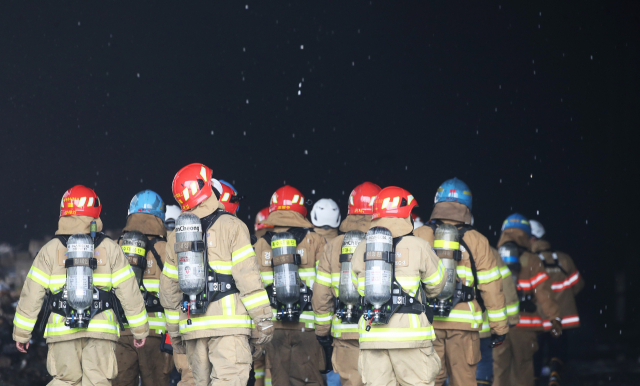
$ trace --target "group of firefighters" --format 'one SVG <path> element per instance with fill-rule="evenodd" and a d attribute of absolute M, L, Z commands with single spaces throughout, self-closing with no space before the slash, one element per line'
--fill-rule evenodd
<path fill-rule="evenodd" d="M 551 248 L 541 224 L 516 213 L 506 218 L 496 250 L 473 226 L 471 189 L 457 178 L 445 181 L 437 191 L 430 219 L 422 225 L 412 212 L 417 203 L 412 194 L 400 187 L 381 188 L 370 181 L 357 185 L 349 196 L 347 217 L 342 221 L 338 205 L 328 198 L 316 202 L 308 219 L 305 195 L 290 185 L 283 186 L 271 195 L 269 206 L 257 213 L 254 236 L 236 215 L 241 197 L 230 183 L 212 178 L 212 169 L 198 163 L 185 166 L 175 176 L 171 189 L 180 208 L 173 215 L 158 194 L 147 189 L 133 196 L 122 236 L 116 242 L 102 234 L 101 203 L 94 190 L 78 184 L 63 194 L 56 236 L 38 252 L 23 287 L 14 320 L 14 340 L 19 351 L 26 352 L 35 328 L 43 333 L 48 345 L 47 369 L 53 378 L 50 385 L 167 385 L 174 365 L 181 376 L 180 385 L 246 385 L 253 367 L 256 385 L 319 385 L 328 384 L 357 385 L 533 385 L 539 372 L 533 368 L 539 341 L 549 345 L 552 359 L 548 365 L 548 384 L 559 385 L 568 329 L 580 326 L 574 297 L 584 284 L 570 256 Z"/>

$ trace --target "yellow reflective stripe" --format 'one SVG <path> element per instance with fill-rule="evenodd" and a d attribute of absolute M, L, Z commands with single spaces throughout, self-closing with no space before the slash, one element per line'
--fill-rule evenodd
<path fill-rule="evenodd" d="M 479 284 L 486 284 L 501 278 L 501 275 L 499 270 L 497 266 L 487 271 L 479 271 L 477 272 L 478 280 Z"/>
<path fill-rule="evenodd" d="M 261 291 L 253 295 L 247 296 L 241 299 L 242 302 L 247 310 L 250 310 L 263 305 L 268 305 L 270 304 L 268 295 L 265 290 L 261 290 Z"/>
<path fill-rule="evenodd" d="M 216 260 L 214 261 L 209 261 L 209 264 L 212 269 L 217 273 L 230 275 L 233 263 L 230 261 L 226 261 Z"/>
<path fill-rule="evenodd" d="M 331 278 L 330 274 L 321 271 L 317 271 L 316 277 L 316 281 L 320 284 L 330 287 L 332 278 Z"/>
<path fill-rule="evenodd" d="M 509 316 L 515 315 L 519 313 L 519 301 L 515 301 L 517 302 L 510 304 L 506 306 L 506 314 Z"/>
<path fill-rule="evenodd" d="M 265 386 L 272 386 L 272 382 L 271 378 L 265 377 Z"/>
<path fill-rule="evenodd" d="M 192 324 L 188 325 L 186 320 L 180 321 L 179 328 L 180 333 L 185 333 L 198 330 L 207 329 L 232 328 L 251 328 L 252 321 L 248 315 L 221 315 L 219 316 L 191 317 Z"/>
<path fill-rule="evenodd" d="M 312 287 L 316 277 L 316 269 L 314 268 L 299 268 L 298 273 L 301 280 L 304 280 L 307 285 L 307 286 Z"/>
<path fill-rule="evenodd" d="M 506 267 L 499 268 L 500 273 L 503 279 L 511 275 L 511 272 L 509 268 L 505 266 Z"/>
<path fill-rule="evenodd" d="M 110 309 L 105 311 L 110 320 L 91 320 L 87 329 L 82 329 L 76 328 L 72 329 L 66 326 L 64 322 L 48 323 L 45 330 L 44 337 L 65 335 L 83 331 L 94 332 L 112 333 L 120 337 L 119 328 Z M 61 318 L 57 320 L 63 319 Z"/>
<path fill-rule="evenodd" d="M 262 280 L 265 286 L 272 284 L 274 279 L 272 271 L 261 271 L 260 274 L 262 278 Z"/>
<path fill-rule="evenodd" d="M 145 256 L 146 252 L 144 248 L 142 248 L 134 246 L 126 245 L 122 245 L 121 247 L 124 253 L 130 253 L 141 256 Z"/>
<path fill-rule="evenodd" d="M 467 286 L 471 286 L 474 280 L 471 268 L 465 266 L 459 265 L 458 265 L 456 269 L 456 272 L 461 281 Z"/>
<path fill-rule="evenodd" d="M 66 275 L 52 275 L 49 280 L 49 288 L 53 293 L 57 293 L 66 283 Z M 111 279 L 109 274 L 108 274 L 106 275 L 110 278 L 108 280 L 108 284 L 110 287 Z M 94 280 L 94 284 L 97 284 L 95 278 Z"/>
<path fill-rule="evenodd" d="M 487 313 L 489 321 L 497 321 L 504 320 L 506 319 L 505 308 L 502 308 L 498 310 L 491 310 L 487 309 Z"/>
<path fill-rule="evenodd" d="M 146 289 L 150 292 L 159 292 L 159 279 L 151 279 L 143 278 L 143 283 Z"/>
<path fill-rule="evenodd" d="M 344 254 L 350 254 L 354 253 L 354 252 L 357 247 L 358 246 L 343 246 L 341 249 L 341 253 Z"/>
<path fill-rule="evenodd" d="M 331 330 L 334 336 L 339 336 L 343 333 L 358 333 L 359 331 L 358 324 L 349 324 L 341 322 L 340 318 L 334 317 Z"/>
<path fill-rule="evenodd" d="M 179 322 L 179 312 L 166 309 L 165 310 L 165 315 L 166 321 L 167 323 L 178 324 Z"/>
<path fill-rule="evenodd" d="M 164 266 L 162 273 L 163 274 L 168 277 L 174 279 L 178 280 L 178 272 L 177 267 L 174 266 L 166 262 L 165 261 Z"/>
<path fill-rule="evenodd" d="M 239 263 L 252 256 L 255 256 L 255 253 L 251 245 L 247 245 L 232 253 L 232 264 L 235 265 Z"/>
<path fill-rule="evenodd" d="M 364 277 L 362 278 L 358 278 L 357 281 L 357 289 L 361 296 L 365 296 L 365 279 Z"/>
<path fill-rule="evenodd" d="M 32 266 L 29 271 L 26 278 L 30 278 L 45 288 L 45 289 L 49 287 L 49 284 L 50 276 L 45 273 L 39 269 L 33 266 Z"/>
<path fill-rule="evenodd" d="M 482 313 L 480 310 L 476 312 L 474 311 L 452 310 L 448 317 L 435 316 L 434 320 L 446 322 L 453 322 L 468 323 L 474 328 L 482 324 Z M 473 303 L 468 302 L 470 309 L 473 309 Z"/>
<path fill-rule="evenodd" d="M 373 328 L 368 332 L 363 328 L 360 329 L 359 334 L 359 342 L 382 341 L 410 341 L 433 340 L 435 339 L 435 333 L 432 326 L 416 328 Z"/>
<path fill-rule="evenodd" d="M 444 273 L 445 271 L 444 266 L 441 260 L 439 260 L 438 263 L 438 267 L 437 271 L 433 274 L 427 277 L 426 279 L 422 280 L 422 283 L 426 285 L 431 285 L 436 286 L 441 283 L 444 277 Z"/>
<path fill-rule="evenodd" d="M 397 280 L 404 290 L 411 296 L 415 296 L 419 287 L 420 283 L 420 279 L 419 276 L 415 276 L 417 277 L 396 277 Z"/>
<path fill-rule="evenodd" d="M 235 296 L 226 296 L 221 299 L 222 303 L 221 304 L 223 312 L 223 315 L 235 315 Z"/>
<path fill-rule="evenodd" d="M 161 313 L 157 313 L 158 316 L 153 316 L 151 315 L 156 315 L 157 314 L 156 313 L 152 314 L 148 314 L 148 321 L 150 329 L 152 329 L 158 333 L 161 333 L 166 330 L 166 321 L 163 314 Z"/>
<path fill-rule="evenodd" d="M 17 311 L 14 316 L 14 325 L 19 327 L 20 328 L 28 331 L 32 331 L 37 321 L 36 319 L 31 319 L 19 314 Z"/>
<path fill-rule="evenodd" d="M 147 314 L 146 310 L 142 310 L 144 311 L 136 315 L 131 316 L 127 316 L 127 320 L 130 327 L 135 327 L 143 325 L 148 322 L 147 321 Z"/>
<path fill-rule="evenodd" d="M 330 324 L 333 316 L 331 312 L 323 314 L 316 314 L 315 317 L 315 324 L 319 325 L 323 325 Z"/>
<path fill-rule="evenodd" d="M 256 380 L 264 378 L 265 374 L 265 369 L 263 368 L 254 368 L 254 376 Z"/>
<path fill-rule="evenodd" d="M 96 286 L 102 287 L 105 289 L 110 289 L 112 286 L 112 275 L 110 274 L 98 274 L 94 273 L 93 276 L 93 284 Z"/>
<path fill-rule="evenodd" d="M 134 273 L 130 266 L 127 264 L 128 265 L 124 268 L 115 272 L 116 273 L 112 273 L 112 279 L 111 279 L 113 288 L 114 287 L 116 287 L 121 283 L 130 278 L 131 278 L 135 277 Z"/>
<path fill-rule="evenodd" d="M 459 250 L 459 242 L 442 240 L 434 240 L 433 248 L 446 249 Z"/>

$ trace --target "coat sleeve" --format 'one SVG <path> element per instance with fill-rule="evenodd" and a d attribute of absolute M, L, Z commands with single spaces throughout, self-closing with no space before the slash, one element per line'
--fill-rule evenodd
<path fill-rule="evenodd" d="M 168 236 L 165 251 L 165 258 L 163 270 L 160 279 L 159 296 L 161 304 L 164 308 L 167 328 L 170 337 L 176 337 L 179 333 L 180 304 L 183 298 L 183 294 L 179 287 L 178 278 L 178 268 L 177 258 L 174 250 L 175 240 L 175 233 L 171 232 Z"/>
<path fill-rule="evenodd" d="M 315 326 L 316 335 L 325 336 L 330 333 L 331 325 L 331 321 L 334 311 L 335 294 L 332 288 L 331 265 L 331 260 L 334 243 L 330 242 L 325 245 L 316 270 L 316 279 L 314 283 L 312 303 L 313 309 L 316 315 Z"/>
<path fill-rule="evenodd" d="M 432 298 L 438 295 L 442 290 L 446 283 L 445 272 L 444 266 L 440 258 L 435 253 L 431 247 L 427 244 L 427 247 L 421 249 L 421 254 L 420 275 L 420 279 L 427 298 Z"/>
<path fill-rule="evenodd" d="M 541 261 L 539 260 L 537 256 L 533 255 L 528 259 L 534 261 L 531 268 L 532 272 L 531 279 L 526 283 L 519 281 L 520 286 L 522 287 L 524 292 L 533 292 L 538 303 L 542 307 L 542 312 L 552 320 L 560 317 L 560 309 L 555 299 L 554 293 L 551 288 L 551 281 L 546 272 Z"/>
<path fill-rule="evenodd" d="M 487 239 L 479 233 L 475 232 L 473 234 L 465 235 L 464 239 L 468 239 L 469 248 L 474 248 L 473 254 L 477 270 L 478 283 L 478 287 L 486 308 L 487 312 L 490 329 L 492 334 L 503 335 L 508 332 L 506 309 L 501 277 L 496 261 Z"/>
<path fill-rule="evenodd" d="M 505 307 L 505 311 L 508 323 L 511 326 L 515 326 L 519 321 L 519 300 L 515 283 L 511 271 L 494 248 L 490 248 L 493 254 L 501 276 L 502 283 L 506 306 Z"/>
<path fill-rule="evenodd" d="M 251 244 L 249 231 L 246 226 L 242 221 L 235 219 L 232 226 L 228 228 L 229 242 L 229 249 L 232 253 L 232 265 L 231 272 L 239 292 L 240 299 L 247 310 L 252 320 L 256 323 L 264 319 L 271 319 L 273 315 L 270 304 L 269 299 L 264 287 L 261 276 L 257 257 Z"/>
<path fill-rule="evenodd" d="M 110 241 L 110 251 L 113 257 L 111 266 L 112 274 L 112 286 L 118 299 L 120 300 L 124 312 L 127 318 L 129 327 L 135 339 L 142 339 L 148 336 L 149 332 L 149 326 L 147 314 L 141 292 L 133 271 L 121 248 L 115 242 Z"/>
<path fill-rule="evenodd" d="M 13 338 L 16 342 L 25 343 L 29 342 L 45 297 L 49 284 L 52 268 L 51 263 L 56 259 L 56 246 L 52 241 L 43 247 L 37 255 L 27 275 L 14 316 L 14 322 Z"/>
<path fill-rule="evenodd" d="M 585 284 L 583 280 L 582 276 L 579 272 L 574 262 L 570 256 L 563 253 L 563 255 L 566 267 L 564 267 L 568 274 L 568 276 L 565 281 L 565 285 L 572 288 L 573 294 L 575 296 L 583 289 Z"/>

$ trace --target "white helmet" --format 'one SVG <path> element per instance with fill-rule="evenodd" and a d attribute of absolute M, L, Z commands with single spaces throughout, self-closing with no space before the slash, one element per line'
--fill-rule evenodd
<path fill-rule="evenodd" d="M 341 220 L 341 216 L 339 208 L 337 204 L 334 200 L 328 198 L 324 198 L 317 201 L 314 205 L 311 211 L 311 222 L 317 227 L 328 226 L 336 229 L 339 225 Z"/>
<path fill-rule="evenodd" d="M 421 217 L 417 216 L 413 218 L 414 228 L 414 230 L 424 225 L 423 220 L 422 222 Z"/>
<path fill-rule="evenodd" d="M 177 205 L 167 205 L 166 208 L 165 219 L 171 219 L 176 220 L 181 213 L 181 208 Z"/>
<path fill-rule="evenodd" d="M 539 239 L 543 237 L 545 233 L 545 230 L 542 224 L 536 220 L 530 219 L 529 221 L 532 235 Z"/>

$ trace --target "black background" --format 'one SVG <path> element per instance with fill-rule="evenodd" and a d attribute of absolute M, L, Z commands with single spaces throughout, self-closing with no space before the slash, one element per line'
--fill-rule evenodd
<path fill-rule="evenodd" d="M 572 254 L 588 285 L 578 299 L 583 322 L 575 352 L 584 356 L 614 356 L 637 351 L 635 326 L 638 316 L 633 290 L 640 267 L 635 239 L 638 210 L 637 135 L 638 123 L 639 6 L 633 1 L 510 2 L 361 1 L 339 2 L 218 1 L 212 2 L 64 2 L 1 1 L 0 5 L 0 144 L 2 221 L 0 240 L 26 246 L 29 240 L 55 232 L 61 194 L 76 183 L 95 188 L 104 206 L 101 216 L 106 228 L 123 227 L 131 196 L 143 189 L 153 189 L 172 205 L 171 182 L 175 172 L 190 162 L 203 162 L 214 170 L 214 177 L 232 182 L 245 199 L 238 215 L 251 226 L 256 212 L 267 205 L 272 192 L 285 183 L 294 185 L 310 198 L 333 197 L 346 212 L 346 200 L 352 188 L 365 180 L 407 188 L 418 200 L 417 213 L 428 219 L 435 191 L 442 181 L 457 175 L 473 190 L 476 227 L 495 244 L 503 218 L 516 210 L 542 221 L 554 246 Z M 616 316 L 615 274 L 624 277 L 626 313 Z"/>

